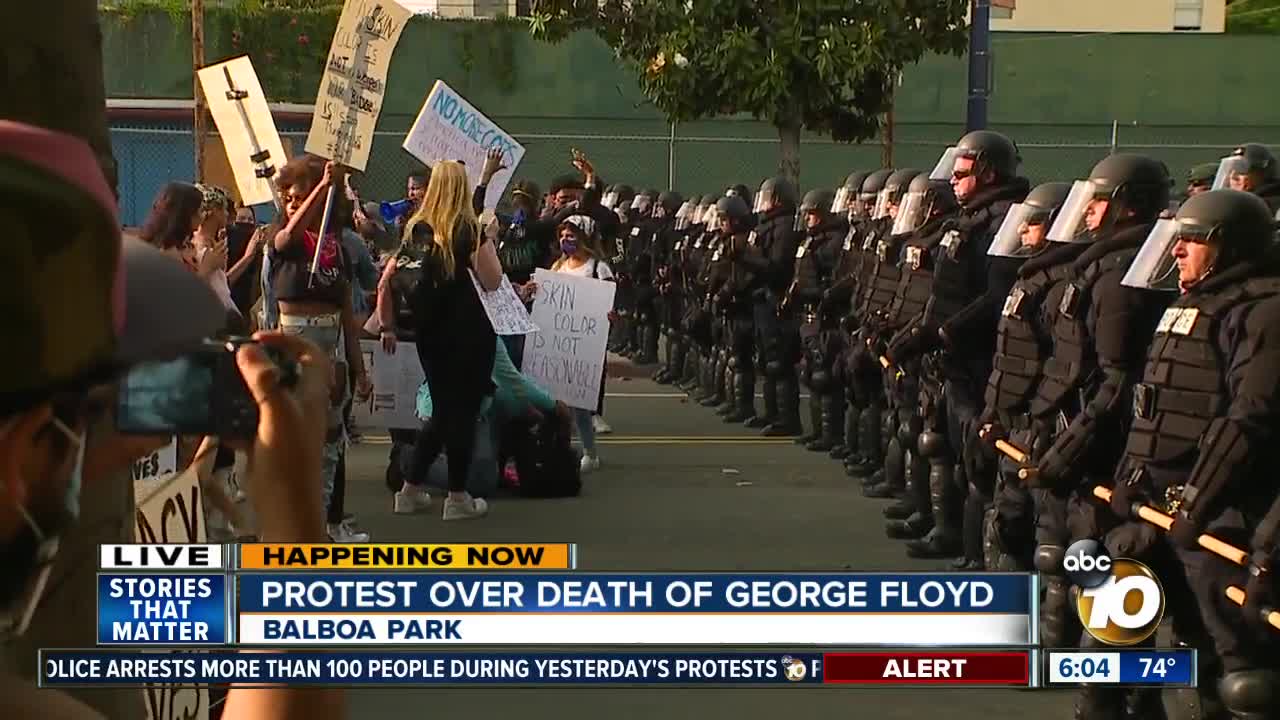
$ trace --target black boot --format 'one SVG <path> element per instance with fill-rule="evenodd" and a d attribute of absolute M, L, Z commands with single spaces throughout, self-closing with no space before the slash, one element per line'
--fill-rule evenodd
<path fill-rule="evenodd" d="M 656 324 L 646 322 L 641 324 L 639 335 L 639 353 L 633 360 L 640 365 L 650 365 L 658 363 L 658 352 L 659 330 Z"/>
<path fill-rule="evenodd" d="M 906 498 L 913 503 L 915 510 L 907 519 L 899 521 L 890 521 L 886 526 L 886 532 L 889 537 L 897 539 L 917 539 L 923 537 L 934 528 L 934 521 L 930 506 L 929 485 L 929 466 L 919 455 L 918 450 L 908 450 L 905 454 L 906 476 Z"/>
<path fill-rule="evenodd" d="M 764 428 L 761 433 L 764 437 L 788 437 L 801 434 L 803 430 L 799 413 L 799 386 L 798 379 L 792 371 L 776 380 L 776 390 L 778 411 L 777 420 Z"/>
<path fill-rule="evenodd" d="M 708 363 L 706 380 L 707 386 L 705 392 L 698 401 L 701 406 L 714 408 L 722 404 L 725 399 L 723 392 L 723 379 L 726 369 L 727 357 L 723 351 L 715 350 Z"/>
<path fill-rule="evenodd" d="M 961 555 L 963 549 L 961 535 L 962 499 L 957 497 L 954 475 L 955 467 L 944 437 L 939 433 L 927 432 L 922 434 L 919 443 L 921 453 L 929 459 L 929 500 L 935 526 L 928 536 L 916 543 L 909 543 L 907 551 L 910 557 L 923 559 L 950 558 Z"/>
<path fill-rule="evenodd" d="M 884 457 L 884 464 L 882 469 L 872 472 L 864 484 L 863 495 L 870 498 L 888 499 L 896 497 L 902 493 L 905 487 L 906 467 L 904 453 L 902 446 L 895 433 L 889 442 L 888 449 Z M 878 478 L 878 482 L 870 483 L 870 479 Z"/>
<path fill-rule="evenodd" d="M 952 568 L 960 571 L 984 569 L 983 552 L 983 521 L 986 507 L 993 501 L 970 482 L 968 494 L 965 499 L 962 534 L 962 542 L 964 555 L 952 564 Z"/>
<path fill-rule="evenodd" d="M 1077 613 L 1071 598 L 1071 586 L 1069 580 L 1061 574 L 1061 560 L 1064 548 L 1057 548 L 1058 553 L 1046 552 L 1046 546 L 1040 546 L 1037 553 L 1037 569 L 1048 566 L 1041 562 L 1042 557 L 1047 558 L 1051 561 L 1056 559 L 1058 564 L 1048 573 L 1042 571 L 1040 575 L 1044 590 L 1043 599 L 1039 608 L 1039 623 L 1042 643 L 1044 647 L 1056 648 L 1077 647 L 1080 640 L 1081 629 Z"/>
<path fill-rule="evenodd" d="M 777 380 L 766 373 L 762 383 L 762 393 L 765 407 L 763 415 L 755 416 L 747 419 L 744 424 L 747 428 L 756 429 L 762 429 L 775 421 L 778 416 Z"/>
<path fill-rule="evenodd" d="M 885 518 L 891 520 L 905 520 L 916 512 L 915 501 L 908 495 L 904 495 L 892 504 L 885 507 L 882 513 Z"/>
<path fill-rule="evenodd" d="M 686 339 L 673 333 L 668 347 L 667 368 L 668 372 L 665 378 L 658 380 L 662 384 L 671 384 L 679 381 L 686 365 L 686 357 L 688 349 L 688 344 Z"/>
<path fill-rule="evenodd" d="M 679 369 L 679 375 L 675 380 L 675 387 L 687 393 L 696 386 L 700 368 L 699 362 L 701 357 L 698 349 L 691 340 L 686 340 L 684 362 Z"/>
<path fill-rule="evenodd" d="M 833 393 L 824 393 L 820 397 L 822 416 L 822 432 L 818 439 L 806 446 L 810 451 L 819 452 L 828 452 L 840 442 L 843 426 L 843 397 Z"/>
<path fill-rule="evenodd" d="M 841 392 L 837 394 L 842 403 L 841 414 L 840 441 L 829 453 L 831 458 L 842 461 L 856 453 L 857 447 L 857 422 L 861 410 L 853 404 L 847 393 Z"/>
<path fill-rule="evenodd" d="M 883 409 L 876 405 L 870 405 L 862 410 L 858 418 L 858 442 L 859 454 L 856 459 L 846 464 L 850 475 L 854 477 L 864 477 L 872 474 L 884 465 L 886 456 L 882 439 L 885 435 L 885 424 L 882 420 Z"/>
<path fill-rule="evenodd" d="M 732 424 L 743 423 L 755 416 L 755 381 L 754 368 L 740 368 L 733 378 L 733 389 L 735 404 L 734 411 L 724 417 L 724 422 Z"/>
<path fill-rule="evenodd" d="M 820 437 L 822 428 L 822 411 L 820 399 L 811 389 L 807 405 L 809 409 L 810 425 L 810 431 L 795 438 L 794 442 L 798 445 L 806 446 Z"/>
<path fill-rule="evenodd" d="M 722 418 L 735 413 L 736 403 L 736 397 L 734 393 L 734 378 L 737 373 L 737 358 L 730 353 L 726 362 L 723 373 L 719 379 L 722 390 L 723 401 L 716 408 L 715 413 Z"/>

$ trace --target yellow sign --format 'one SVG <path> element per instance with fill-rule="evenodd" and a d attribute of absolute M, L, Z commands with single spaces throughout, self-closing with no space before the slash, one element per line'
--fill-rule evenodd
<path fill-rule="evenodd" d="M 347 0 L 337 26 L 316 101 L 312 123 L 305 147 L 306 152 L 324 157 L 362 172 L 368 163 L 374 131 L 382 106 L 391 59 L 400 35 L 412 14 L 391 0 Z"/>
<path fill-rule="evenodd" d="M 416 570 L 437 569 L 460 570 L 474 569 L 571 570 L 576 564 L 576 545 L 562 543 L 556 544 L 370 544 L 349 545 L 329 544 L 241 544 L 239 568 L 243 570 Z"/>

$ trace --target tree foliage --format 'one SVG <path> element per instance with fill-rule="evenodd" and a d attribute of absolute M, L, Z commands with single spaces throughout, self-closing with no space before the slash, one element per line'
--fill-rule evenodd
<path fill-rule="evenodd" d="M 838 141 L 859 141 L 874 136 L 891 101 L 893 85 L 901 70 L 931 52 L 960 54 L 966 46 L 967 0 L 604 0 L 533 0 L 530 24 L 534 36 L 554 42 L 580 29 L 594 32 L 636 71 L 641 89 L 674 122 L 747 112 L 778 127 L 786 145 L 786 133 L 793 133 L 798 143 L 799 128 L 829 134 Z"/>
<path fill-rule="evenodd" d="M 1236 34 L 1266 34 L 1271 35 L 1280 34 L 1280 0 L 1237 0 L 1228 3 L 1226 18 L 1226 32 Z"/>

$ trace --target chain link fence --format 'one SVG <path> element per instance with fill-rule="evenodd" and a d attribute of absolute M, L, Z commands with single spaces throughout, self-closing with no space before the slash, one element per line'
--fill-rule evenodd
<path fill-rule="evenodd" d="M 515 177 L 531 179 L 544 188 L 557 175 L 571 173 L 570 152 L 574 147 L 587 154 L 606 183 L 625 182 L 638 188 L 673 189 L 689 194 L 718 193 L 736 182 L 754 186 L 776 172 L 779 144 L 772 128 L 752 121 L 709 121 L 675 126 L 658 121 L 566 118 L 501 118 L 496 120 L 527 148 Z M 1169 166 L 1179 189 L 1192 165 L 1214 161 L 1241 142 L 1259 142 L 1274 147 L 1280 144 L 1280 127 L 1141 126 L 1116 122 L 1108 125 L 1069 126 L 1003 125 L 996 128 L 1019 141 L 1024 173 L 1035 183 L 1080 177 L 1110 152 L 1139 152 L 1159 158 Z M 110 132 L 119 169 L 122 218 L 127 225 L 141 224 L 158 189 L 169 181 L 190 181 L 194 172 L 193 136 L 187 127 L 117 126 Z M 802 139 L 801 178 L 803 187 L 834 186 L 850 172 L 881 167 L 887 152 L 881 143 L 847 144 L 815 136 Z M 375 133 L 368 170 L 355 182 L 365 198 L 391 201 L 403 197 L 405 178 L 422 164 L 400 148 L 404 132 L 382 131 Z M 962 124 L 898 124 L 893 132 L 892 165 L 931 169 L 942 151 L 965 132 Z M 291 128 L 280 132 L 288 148 L 297 153 L 305 146 L 306 131 Z"/>

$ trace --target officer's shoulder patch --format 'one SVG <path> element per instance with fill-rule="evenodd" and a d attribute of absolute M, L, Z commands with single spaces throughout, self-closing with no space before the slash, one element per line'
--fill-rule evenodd
<path fill-rule="evenodd" d="M 923 248 L 916 246 L 910 246 L 906 248 L 906 263 L 914 270 L 920 270 L 923 264 Z"/>
<path fill-rule="evenodd" d="M 1018 318 L 1020 309 L 1026 294 L 1025 290 L 1020 287 L 1014 287 L 1007 297 L 1002 312 L 1002 316 Z"/>
<path fill-rule="evenodd" d="M 1172 334 L 1185 336 L 1190 334 L 1194 328 L 1199 316 L 1199 308 L 1189 307 L 1191 308 L 1182 308 L 1180 313 L 1174 321 L 1169 331 Z"/>
<path fill-rule="evenodd" d="M 634 237 L 639 235 L 641 231 L 641 227 L 633 227 L 631 232 L 631 236 Z"/>
<path fill-rule="evenodd" d="M 878 234 L 874 229 L 868 232 L 866 237 L 863 242 L 863 250 L 870 251 L 876 249 L 877 247 Z"/>

